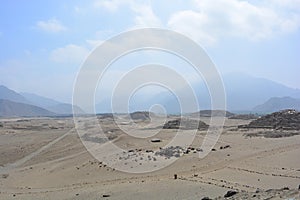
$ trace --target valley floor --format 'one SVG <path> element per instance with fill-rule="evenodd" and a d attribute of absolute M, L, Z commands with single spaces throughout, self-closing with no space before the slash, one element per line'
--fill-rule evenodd
<path fill-rule="evenodd" d="M 148 173 L 136 174 L 121 172 L 98 161 L 88 152 L 79 138 L 71 118 L 61 119 L 43 118 L 39 119 L 1 119 L 0 136 L 0 199 L 145 199 L 200 199 L 205 197 L 222 199 L 229 189 L 239 192 L 231 198 L 238 199 L 300 199 L 300 194 L 298 189 L 300 182 L 300 136 L 296 135 L 291 137 L 277 138 L 249 137 L 244 136 L 251 130 L 243 131 L 236 129 L 237 125 L 249 123 L 247 120 L 227 120 L 224 130 L 215 147 L 215 151 L 210 152 L 205 158 L 200 159 L 197 153 L 190 153 L 182 156 L 170 166 L 154 172 Z M 174 137 L 176 130 L 163 130 L 153 137 L 162 139 L 161 143 L 153 143 L 148 139 L 134 139 L 118 130 L 106 118 L 103 122 L 106 130 L 113 130 L 117 136 L 112 141 L 118 146 L 143 152 L 147 150 L 156 150 Z M 196 148 L 200 146 L 205 135 L 205 131 L 198 131 L 191 147 Z M 152 129 L 140 129 L 141 133 L 151 133 Z M 175 173 L 178 178 L 174 179 Z M 228 145 L 228 148 L 221 148 Z M 141 160 L 140 165 L 144 165 Z"/>

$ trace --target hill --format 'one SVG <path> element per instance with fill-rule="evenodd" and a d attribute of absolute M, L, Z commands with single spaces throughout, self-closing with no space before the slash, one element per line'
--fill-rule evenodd
<path fill-rule="evenodd" d="M 289 110 L 284 110 L 263 116 L 255 120 L 251 121 L 248 125 L 243 125 L 239 127 L 241 128 L 258 128 L 273 129 L 278 130 L 276 129 L 291 130 L 300 130 L 300 112 L 296 111 L 297 110 L 287 109 Z"/>
<path fill-rule="evenodd" d="M 0 99 L 4 99 L 12 101 L 21 103 L 30 104 L 31 102 L 25 98 L 25 97 L 14 91 L 6 87 L 7 86 L 0 85 Z"/>
<path fill-rule="evenodd" d="M 280 110 L 289 109 L 293 109 L 300 110 L 300 99 L 298 99 L 290 97 L 275 97 L 271 98 L 267 101 L 264 103 L 253 108 L 253 111 L 259 113 L 270 113 L 275 112 Z"/>
<path fill-rule="evenodd" d="M 21 116 L 25 117 L 42 116 L 52 116 L 56 115 L 56 114 L 45 109 L 35 106 L 27 104 L 14 102 L 9 100 L 1 99 L 0 100 L 0 116 L 3 117 L 12 117 Z"/>

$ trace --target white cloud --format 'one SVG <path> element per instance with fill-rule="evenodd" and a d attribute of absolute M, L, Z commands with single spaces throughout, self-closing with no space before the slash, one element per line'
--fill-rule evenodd
<path fill-rule="evenodd" d="M 245 38 L 251 40 L 258 40 L 272 37 L 275 35 L 294 31 L 298 29 L 300 24 L 300 17 L 299 13 L 285 10 L 283 12 L 275 3 L 271 4 L 264 4 L 256 5 L 245 1 L 231 0 L 198 0 L 194 1 L 196 9 L 192 10 L 185 10 L 174 13 L 170 18 L 168 22 L 168 27 L 188 35 L 202 43 L 209 45 L 215 43 L 218 39 L 230 36 L 231 37 L 236 37 Z M 283 3 L 278 0 L 273 0 L 279 2 Z M 291 5 L 286 3 L 286 6 Z"/>
<path fill-rule="evenodd" d="M 160 20 L 154 13 L 151 5 L 149 2 L 133 0 L 96 0 L 94 3 L 94 7 L 99 8 L 103 8 L 110 12 L 118 12 L 121 6 L 125 6 L 131 10 L 135 15 L 134 19 L 135 27 L 161 27 L 162 25 L 161 21 Z"/>
<path fill-rule="evenodd" d="M 94 2 L 94 6 L 96 7 L 103 8 L 111 12 L 116 12 L 119 8 L 122 5 L 130 3 L 132 1 L 118 0 L 97 0 Z"/>
<path fill-rule="evenodd" d="M 68 30 L 66 29 L 68 28 L 64 26 L 59 20 L 55 19 L 50 19 L 46 21 L 38 21 L 36 24 L 36 28 L 37 28 L 43 31 L 52 33 L 56 33 L 64 31 Z"/>
<path fill-rule="evenodd" d="M 50 59 L 54 61 L 59 63 L 63 63 L 80 64 L 87 56 L 89 52 L 89 51 L 87 48 L 80 46 L 72 44 L 70 44 L 64 47 L 58 48 L 52 51 L 50 55 Z"/>
<path fill-rule="evenodd" d="M 132 3 L 131 8 L 136 14 L 134 21 L 137 27 L 161 27 L 162 25 L 161 21 L 160 20 L 154 13 L 152 9 L 151 5 L 139 4 L 133 4 Z"/>

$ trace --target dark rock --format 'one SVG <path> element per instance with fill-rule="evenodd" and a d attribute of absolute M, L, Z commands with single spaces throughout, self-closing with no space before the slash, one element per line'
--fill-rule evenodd
<path fill-rule="evenodd" d="M 176 181 L 177 177 L 177 174 L 174 174 L 174 178 Z"/>
<path fill-rule="evenodd" d="M 289 190 L 289 187 L 285 187 L 283 188 L 281 189 L 283 190 Z"/>
<path fill-rule="evenodd" d="M 230 197 L 238 193 L 237 191 L 230 190 L 228 191 L 227 192 L 224 196 L 226 198 Z"/>
<path fill-rule="evenodd" d="M 161 139 L 157 138 L 153 138 L 152 140 L 151 138 L 151 142 L 156 143 L 161 142 Z"/>
<path fill-rule="evenodd" d="M 204 197 L 200 200 L 212 200 L 212 199 L 208 197 Z"/>
<path fill-rule="evenodd" d="M 108 194 L 103 194 L 102 197 L 107 198 L 105 197 L 110 197 L 110 195 Z"/>

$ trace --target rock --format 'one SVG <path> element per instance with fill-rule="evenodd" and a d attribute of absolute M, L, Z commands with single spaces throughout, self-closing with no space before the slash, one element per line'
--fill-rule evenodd
<path fill-rule="evenodd" d="M 153 138 L 152 140 L 151 138 L 151 142 L 156 143 L 161 142 L 161 139 L 157 138 Z"/>
<path fill-rule="evenodd" d="M 228 191 L 227 192 L 224 196 L 226 198 L 230 197 L 238 193 L 237 191 L 230 190 Z"/>
<path fill-rule="evenodd" d="M 200 200 L 212 200 L 212 199 L 208 197 L 204 197 Z"/>
<path fill-rule="evenodd" d="M 111 196 L 108 194 L 104 194 L 103 193 L 102 197 L 106 198 Z"/>
<path fill-rule="evenodd" d="M 176 181 L 177 177 L 177 174 L 174 174 L 174 178 Z"/>

